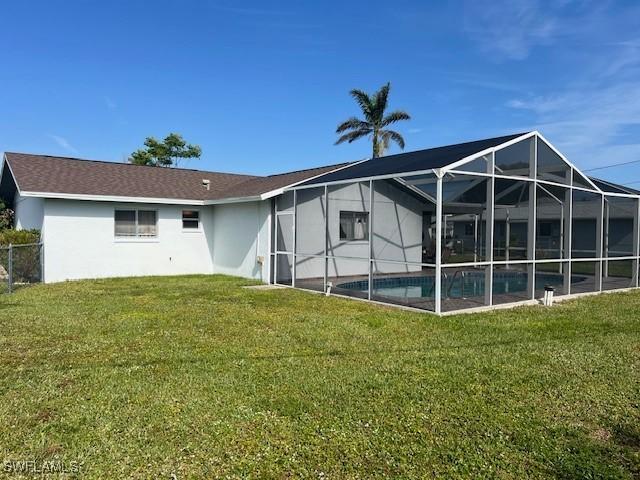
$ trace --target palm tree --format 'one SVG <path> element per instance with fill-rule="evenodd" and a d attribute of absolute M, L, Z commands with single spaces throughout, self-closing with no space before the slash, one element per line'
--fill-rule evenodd
<path fill-rule="evenodd" d="M 391 141 L 395 142 L 403 150 L 405 145 L 403 138 L 397 131 L 386 129 L 389 125 L 402 120 L 408 120 L 412 117 L 404 111 L 393 111 L 385 116 L 385 112 L 391 83 L 387 83 L 371 96 L 362 90 L 355 89 L 350 91 L 351 95 L 359 105 L 364 116 L 364 121 L 354 116 L 339 125 L 336 130 L 336 134 L 342 134 L 335 143 L 336 145 L 345 142 L 351 143 L 360 138 L 368 136 L 372 139 L 373 147 L 373 158 L 382 156 L 388 148 Z"/>

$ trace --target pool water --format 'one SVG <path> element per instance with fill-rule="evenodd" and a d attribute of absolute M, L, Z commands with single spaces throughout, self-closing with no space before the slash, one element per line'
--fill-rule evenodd
<path fill-rule="evenodd" d="M 434 276 L 408 276 L 406 277 L 393 277 L 377 278 L 373 280 L 372 295 L 377 296 L 413 298 L 434 298 Z M 485 274 L 481 271 L 465 271 L 463 275 L 458 273 L 454 278 L 443 276 L 442 288 L 443 292 L 443 298 L 466 298 L 484 295 L 485 283 Z M 498 294 L 526 292 L 527 288 L 528 276 L 526 272 L 518 271 L 495 271 L 493 279 L 493 293 Z M 564 283 L 562 274 L 546 273 L 536 273 L 535 290 L 542 290 L 545 285 L 560 286 Z M 362 292 L 368 292 L 368 279 L 337 284 L 337 288 Z M 572 282 L 580 282 L 583 277 L 573 276 Z"/>

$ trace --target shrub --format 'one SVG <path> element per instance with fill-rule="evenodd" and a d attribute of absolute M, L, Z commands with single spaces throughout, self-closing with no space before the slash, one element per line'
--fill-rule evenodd
<path fill-rule="evenodd" d="M 13 226 L 14 216 L 14 211 L 6 206 L 6 204 L 0 199 L 0 230 L 7 229 L 11 228 Z"/>
<path fill-rule="evenodd" d="M 7 229 L 5 230 L 0 230 L 0 246 L 7 246 L 10 244 L 17 245 L 34 243 L 38 243 L 40 240 L 40 230 L 19 230 Z"/>

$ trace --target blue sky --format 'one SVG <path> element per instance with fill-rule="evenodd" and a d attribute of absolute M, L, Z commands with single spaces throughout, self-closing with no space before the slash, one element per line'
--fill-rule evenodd
<path fill-rule="evenodd" d="M 373 90 L 389 80 L 392 84 L 390 107 L 406 109 L 414 119 L 398 127 L 410 150 L 534 129 L 538 129 L 581 168 L 640 159 L 640 2 L 540 0 L 426 2 L 420 1 L 285 2 L 179 1 L 46 1 L 4 3 L 0 36 L 0 151 L 20 151 L 122 161 L 150 135 L 161 137 L 174 130 L 203 148 L 203 158 L 187 163 L 190 168 L 264 174 L 364 158 L 371 150 L 367 140 L 334 147 L 336 123 L 359 112 L 347 93 L 352 87 Z M 640 164 L 595 173 L 620 182 L 640 181 Z"/>

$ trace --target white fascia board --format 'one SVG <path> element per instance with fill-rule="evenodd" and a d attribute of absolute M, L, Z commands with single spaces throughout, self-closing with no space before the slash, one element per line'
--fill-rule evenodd
<path fill-rule="evenodd" d="M 203 204 L 206 205 L 218 205 L 238 203 L 242 203 L 260 201 L 262 200 L 261 196 L 250 196 L 246 197 L 233 197 L 215 200 L 205 200 Z"/>
<path fill-rule="evenodd" d="M 14 184 L 16 187 L 17 193 L 22 196 L 19 185 L 18 184 L 16 178 L 6 157 L 5 153 L 3 156 L 2 168 L 0 170 L 0 183 L 2 179 L 5 172 L 5 168 L 7 168 L 13 179 Z"/>
<path fill-rule="evenodd" d="M 261 194 L 259 198 L 262 200 L 266 200 L 272 198 L 276 196 L 282 195 L 285 191 L 293 185 L 288 186 Z"/>
<path fill-rule="evenodd" d="M 166 204 L 187 205 L 205 205 L 204 201 L 200 200 L 178 199 L 143 197 L 112 196 L 102 195 L 78 194 L 57 193 L 45 192 L 21 192 L 21 196 L 26 197 L 31 197 L 57 199 L 81 200 L 86 201 L 97 201 L 112 202 L 135 203 Z"/>
<path fill-rule="evenodd" d="M 538 133 L 534 131 L 522 135 L 513 139 L 498 145 L 494 147 L 491 147 L 475 153 L 443 167 L 440 170 L 444 173 L 457 168 L 470 162 L 486 155 L 507 147 L 521 141 L 531 137 Z"/>

